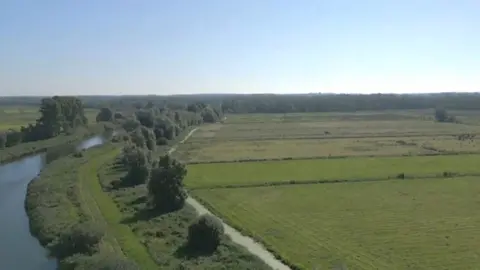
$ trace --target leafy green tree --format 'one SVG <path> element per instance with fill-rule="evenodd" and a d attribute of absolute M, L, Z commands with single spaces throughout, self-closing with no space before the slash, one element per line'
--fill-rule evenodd
<path fill-rule="evenodd" d="M 141 126 L 140 122 L 135 119 L 128 119 L 123 123 L 122 127 L 128 132 L 131 132 L 135 130 Z"/>
<path fill-rule="evenodd" d="M 58 258 L 62 259 L 77 253 L 91 255 L 97 251 L 97 246 L 103 237 L 104 235 L 104 230 L 96 224 L 92 222 L 86 222 L 75 225 L 69 230 L 63 233 L 59 238 L 52 248 L 53 255 Z"/>
<path fill-rule="evenodd" d="M 123 185 L 128 186 L 143 184 L 148 180 L 150 174 L 151 166 L 151 162 L 147 152 L 143 149 L 137 147 L 127 146 L 123 152 L 123 162 L 128 171 L 127 175 L 123 178 Z"/>
<path fill-rule="evenodd" d="M 141 124 L 142 125 L 149 128 L 153 128 L 155 120 L 155 116 L 152 110 L 139 110 L 135 112 L 135 114 L 137 119 Z"/>
<path fill-rule="evenodd" d="M 14 130 L 10 129 L 6 134 L 6 147 L 10 147 L 21 143 L 23 139 L 23 135 L 21 132 Z"/>
<path fill-rule="evenodd" d="M 141 132 L 145 140 L 146 146 L 149 150 L 154 151 L 156 146 L 156 138 L 155 134 L 152 129 L 142 126 L 141 128 Z"/>
<path fill-rule="evenodd" d="M 113 114 L 112 109 L 104 107 L 106 108 L 102 108 L 98 114 L 97 113 L 96 120 L 98 122 L 108 122 L 113 121 Z"/>
<path fill-rule="evenodd" d="M 6 133 L 2 132 L 0 134 L 0 149 L 4 149 L 6 146 L 7 141 L 7 137 Z"/>
<path fill-rule="evenodd" d="M 223 225 L 219 219 L 213 216 L 209 215 L 202 215 L 193 223 L 189 226 L 188 231 L 188 243 L 189 247 L 196 251 L 203 252 L 212 252 L 216 250 L 220 243 L 224 233 L 224 229 Z"/>
<path fill-rule="evenodd" d="M 165 155 L 159 159 L 157 167 L 153 169 L 148 184 L 148 190 L 151 204 L 156 208 L 166 211 L 172 211 L 177 210 L 183 207 L 187 196 L 183 183 L 183 180 L 186 175 L 187 171 L 184 165 L 167 155 Z"/>
<path fill-rule="evenodd" d="M 146 142 L 145 138 L 142 133 L 141 128 L 137 128 L 137 129 L 131 132 L 130 134 L 130 138 L 133 144 L 137 146 L 138 147 L 142 148 L 146 147 Z"/>
<path fill-rule="evenodd" d="M 125 119 L 125 118 L 122 113 L 118 112 L 115 112 L 114 117 L 115 120 Z"/>

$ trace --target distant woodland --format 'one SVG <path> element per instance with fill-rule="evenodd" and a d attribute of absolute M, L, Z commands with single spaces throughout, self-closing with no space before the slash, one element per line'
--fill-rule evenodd
<path fill-rule="evenodd" d="M 480 109 L 480 93 L 438 93 L 436 94 L 372 94 L 368 95 L 352 94 L 298 94 L 294 95 L 260 94 L 243 95 L 237 94 L 208 94 L 194 95 L 150 96 L 79 96 L 86 108 L 127 108 L 138 109 L 148 107 L 167 107 L 174 110 L 186 109 L 189 104 L 196 103 L 210 104 L 216 108 L 221 109 L 223 113 L 281 113 L 304 112 L 346 112 L 370 110 L 409 109 L 421 109 L 438 108 L 464 110 L 475 110 Z M 42 97 L 0 97 L 0 105 L 40 105 Z"/>

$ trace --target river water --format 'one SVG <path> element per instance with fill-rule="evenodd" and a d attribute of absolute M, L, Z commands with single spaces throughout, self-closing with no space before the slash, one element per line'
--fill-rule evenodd
<path fill-rule="evenodd" d="M 17 161 L 0 166 L 0 270 L 55 270 L 58 264 L 54 258 L 49 258 L 47 250 L 42 247 L 35 237 L 30 234 L 29 221 L 24 206 L 26 193 L 28 184 L 38 175 L 46 163 L 45 154 L 37 154 Z M 97 136 L 84 141 L 77 146 L 77 150 L 87 149 L 104 143 L 104 137 Z"/>

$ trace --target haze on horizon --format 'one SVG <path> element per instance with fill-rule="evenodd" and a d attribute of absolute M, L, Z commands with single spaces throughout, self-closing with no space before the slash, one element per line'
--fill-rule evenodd
<path fill-rule="evenodd" d="M 315 92 L 332 93 L 472 92 L 480 90 L 480 34 L 480 1 L 415 0 L 323 1 L 264 0 L 146 1 L 91 0 L 79 1 L 34 1 L 4 0 L 0 6 L 0 96 L 25 95 L 107 95 L 233 93 L 304 93 Z"/>

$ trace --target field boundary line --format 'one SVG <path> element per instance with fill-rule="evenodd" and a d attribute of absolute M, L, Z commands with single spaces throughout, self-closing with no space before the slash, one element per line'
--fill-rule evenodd
<path fill-rule="evenodd" d="M 146 248 L 131 230 L 129 226 L 121 223 L 122 217 L 118 208 L 110 196 L 103 191 L 98 174 L 98 169 L 106 163 L 115 158 L 120 152 L 120 148 L 114 148 L 91 159 L 81 166 L 79 171 L 80 181 L 90 190 L 85 190 L 89 192 L 96 211 L 100 213 L 101 221 L 107 231 L 107 235 L 110 235 L 113 242 L 121 251 L 123 255 L 137 262 L 141 269 L 158 269 L 159 267 L 150 255 Z"/>
<path fill-rule="evenodd" d="M 419 181 L 426 180 L 445 179 L 449 179 L 454 180 L 455 178 L 474 177 L 480 177 L 480 173 L 471 173 L 467 174 L 454 174 L 446 176 L 440 175 L 411 176 L 405 176 L 405 178 L 391 177 L 385 177 L 362 179 L 352 179 L 312 180 L 288 180 L 275 182 L 273 181 L 259 183 L 243 184 L 215 185 L 195 186 L 188 187 L 189 190 L 223 189 L 246 188 L 266 187 L 273 186 L 305 185 L 322 184 L 331 184 L 350 183 L 373 182 L 400 181 Z"/>
<path fill-rule="evenodd" d="M 417 137 L 421 138 L 425 137 L 452 136 L 458 136 L 464 133 L 437 133 L 427 134 L 423 133 L 415 134 L 399 134 L 395 134 L 387 135 L 388 134 L 380 135 L 368 134 L 344 136 L 332 136 L 328 137 L 324 136 L 299 136 L 277 137 L 256 137 L 258 138 L 250 137 L 226 137 L 224 138 L 220 137 L 216 137 L 213 141 L 253 141 L 276 140 L 326 140 L 333 139 L 331 140 L 342 139 L 368 139 L 391 138 L 408 138 Z M 476 135 L 480 135 L 480 132 L 472 132 L 468 134 Z M 198 138 L 198 140 L 210 140 L 205 138 Z"/>
<path fill-rule="evenodd" d="M 338 156 L 328 156 L 294 157 L 276 158 L 254 159 L 225 160 L 211 161 L 199 161 L 185 162 L 185 164 L 190 165 L 220 164 L 239 163 L 271 162 L 290 161 L 315 160 L 349 159 L 376 158 L 397 158 L 406 157 L 404 158 L 413 157 L 425 157 L 448 156 L 476 155 L 480 156 L 480 151 L 468 152 L 451 152 L 438 150 L 426 149 L 425 150 L 436 151 L 438 152 L 433 153 L 410 155 L 372 155 Z"/>

